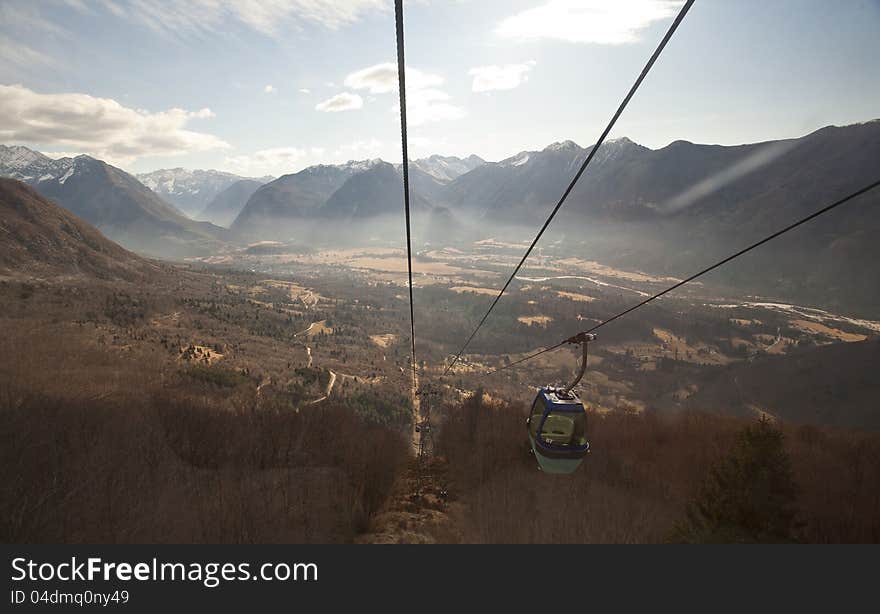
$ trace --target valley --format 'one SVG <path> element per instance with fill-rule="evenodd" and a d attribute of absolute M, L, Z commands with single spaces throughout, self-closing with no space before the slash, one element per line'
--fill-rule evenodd
<path fill-rule="evenodd" d="M 622 322 L 596 343 L 583 395 L 604 412 L 619 405 L 677 411 L 690 407 L 688 400 L 722 368 L 740 363 L 757 368 L 769 356 L 793 356 L 834 343 L 876 342 L 880 322 L 830 313 L 813 307 L 793 305 L 759 297 L 743 302 L 727 288 L 706 283 L 683 288 L 679 293 L 662 299 L 640 322 Z M 503 311 L 487 333 L 478 337 L 451 377 L 450 394 L 463 395 L 481 386 L 499 391 L 505 399 L 527 395 L 522 389 L 566 380 L 577 362 L 572 352 L 564 350 L 483 380 L 481 374 L 597 323 L 617 309 L 678 281 L 673 277 L 659 277 L 573 258 L 564 258 L 552 247 L 540 251 L 503 300 Z M 370 313 L 374 328 L 359 332 L 369 343 L 357 350 L 370 356 L 371 365 L 381 360 L 380 368 L 389 382 L 398 381 L 398 393 L 406 394 L 408 383 L 400 374 L 407 369 L 406 330 L 396 320 L 406 304 L 406 260 L 399 247 L 372 247 L 285 253 L 283 244 L 276 244 L 271 255 L 253 255 L 246 249 L 194 261 L 287 278 L 311 280 L 326 309 L 343 306 L 328 280 L 341 279 L 376 299 L 374 304 L 356 303 Z M 483 240 L 453 249 L 426 249 L 413 260 L 416 316 L 421 334 L 418 350 L 424 372 L 438 377 L 463 337 L 464 332 L 497 293 L 497 286 L 524 246 Z M 296 295 L 281 303 L 279 297 L 258 294 L 260 288 L 279 287 L 281 281 L 263 280 L 248 292 L 259 305 L 302 316 Z M 327 328 L 323 319 L 294 334 L 312 336 L 314 327 Z M 880 424 L 850 423 L 850 427 L 877 428 Z M 792 417 L 795 407 L 780 408 L 779 413 Z M 748 402 L 734 412 L 747 414 Z M 394 348 L 393 360 L 389 361 L 388 350 Z M 446 331 L 463 331 L 458 337 Z"/>

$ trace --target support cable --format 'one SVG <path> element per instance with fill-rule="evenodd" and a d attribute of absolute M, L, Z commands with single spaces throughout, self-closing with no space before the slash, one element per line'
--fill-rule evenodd
<path fill-rule="evenodd" d="M 451 363 L 447 366 L 443 374 L 447 374 L 459 360 L 462 354 L 486 321 L 500 299 L 525 262 L 540 239 L 566 200 L 576 184 L 592 160 L 630 101 L 648 74 L 658 58 L 692 6 L 694 0 L 687 0 L 648 61 L 595 144 L 555 206 L 509 278 L 491 304 L 488 310 L 458 352 Z"/>

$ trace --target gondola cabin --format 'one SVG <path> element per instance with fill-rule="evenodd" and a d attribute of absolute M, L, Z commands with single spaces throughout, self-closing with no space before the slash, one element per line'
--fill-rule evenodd
<path fill-rule="evenodd" d="M 541 470 L 548 473 L 569 474 L 575 471 L 589 450 L 589 443 L 586 437 L 586 415 L 582 402 L 574 392 L 566 392 L 560 388 L 546 387 L 539 389 L 526 422 L 530 445 Z"/>

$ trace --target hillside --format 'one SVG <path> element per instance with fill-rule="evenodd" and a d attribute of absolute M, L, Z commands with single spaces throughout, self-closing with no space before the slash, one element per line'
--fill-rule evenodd
<path fill-rule="evenodd" d="M 738 363 L 727 367 L 710 378 L 687 403 L 694 408 L 710 407 L 718 411 L 746 416 L 754 415 L 756 411 L 764 411 L 785 421 L 874 430 L 880 430 L 880 412 L 877 408 L 877 400 L 880 396 L 880 382 L 875 375 L 876 365 L 880 364 L 880 338 L 853 343 L 838 343 L 810 349 L 786 356 L 765 357 L 750 363 Z"/>
<path fill-rule="evenodd" d="M 162 257 L 181 257 L 205 252 L 217 246 L 224 233 L 223 229 L 206 222 L 194 222 L 164 201 L 131 175 L 102 161 L 84 155 L 53 160 L 29 149 L 30 155 L 23 155 L 26 148 L 17 147 L 0 150 L 0 174 L 24 181 L 46 196 L 100 230 L 104 235 L 132 250 Z"/>
<path fill-rule="evenodd" d="M 9 179 L 0 179 L 0 234 L 4 238 L 0 243 L 0 267 L 7 274 L 84 274 L 102 278 L 122 277 L 126 278 L 155 269 L 155 266 L 110 241 L 94 228 L 77 217 L 43 197 L 24 183 Z"/>

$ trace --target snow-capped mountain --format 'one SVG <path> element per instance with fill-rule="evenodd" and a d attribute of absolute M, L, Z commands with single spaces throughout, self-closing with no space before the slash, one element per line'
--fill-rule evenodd
<path fill-rule="evenodd" d="M 181 168 L 162 169 L 147 173 L 138 174 L 137 178 L 145 185 L 161 197 L 177 206 L 180 210 L 191 217 L 195 216 L 207 207 L 219 193 L 238 181 L 247 178 L 223 171 L 211 170 L 193 170 Z M 266 177 L 253 179 L 262 183 L 270 182 L 273 177 Z"/>
<path fill-rule="evenodd" d="M 593 146 L 583 148 L 570 139 L 565 141 L 555 142 L 538 151 L 523 151 L 497 163 L 502 166 L 511 167 L 521 166 L 530 162 L 534 162 L 551 157 L 557 159 L 561 157 L 569 160 L 571 164 L 581 165 Z M 606 140 L 598 150 L 592 163 L 597 165 L 616 160 L 633 151 L 650 151 L 626 137 Z"/>
<path fill-rule="evenodd" d="M 58 159 L 54 159 L 23 146 L 12 146 L 0 145 L 0 175 L 16 179 L 30 184 L 53 179 L 58 179 L 62 184 L 69 177 L 74 166 L 74 158 L 67 157 Z"/>
<path fill-rule="evenodd" d="M 454 156 L 433 155 L 428 157 L 412 161 L 412 165 L 443 183 L 449 182 L 481 165 L 487 163 L 483 159 L 475 155 L 468 156 L 467 158 L 461 158 Z"/>

